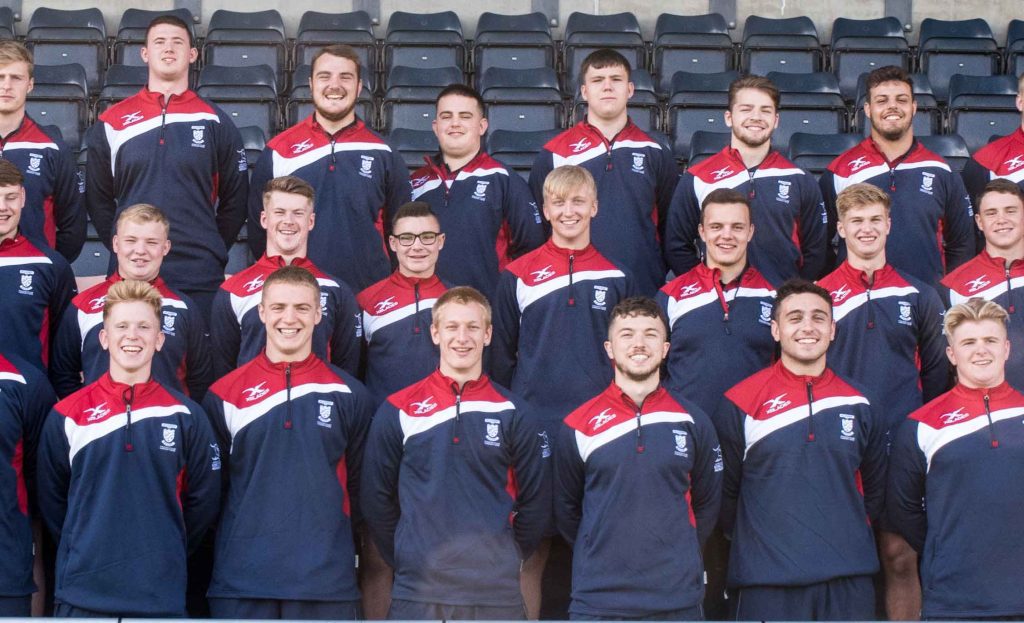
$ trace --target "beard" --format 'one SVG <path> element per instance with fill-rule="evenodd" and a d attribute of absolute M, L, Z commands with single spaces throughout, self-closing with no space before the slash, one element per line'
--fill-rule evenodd
<path fill-rule="evenodd" d="M 638 370 L 629 370 L 617 362 L 615 364 L 616 370 L 631 381 L 639 383 L 646 381 L 659 372 L 662 361 L 659 361 L 649 364 L 649 367 Z"/>

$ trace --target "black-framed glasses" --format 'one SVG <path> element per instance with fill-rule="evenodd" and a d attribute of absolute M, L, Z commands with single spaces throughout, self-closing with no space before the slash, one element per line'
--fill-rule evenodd
<path fill-rule="evenodd" d="M 436 232 L 422 232 L 418 234 L 408 233 L 399 234 L 394 236 L 402 246 L 411 246 L 415 241 L 418 238 L 423 245 L 429 246 L 434 244 L 442 233 Z"/>

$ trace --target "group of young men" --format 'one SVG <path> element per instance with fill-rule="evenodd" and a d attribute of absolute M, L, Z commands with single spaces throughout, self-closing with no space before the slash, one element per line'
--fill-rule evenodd
<path fill-rule="evenodd" d="M 221 111 L 188 89 L 188 71 L 197 54 L 187 25 L 170 16 L 152 22 L 142 54 L 150 73 L 147 88 L 103 112 L 87 136 L 88 166 L 83 180 L 75 174 L 66 145 L 24 113 L 25 96 L 32 87 L 32 56 L 17 43 L 0 42 L 0 325 L 0 533 L 0 614 L 26 616 L 33 610 L 33 518 L 41 519 L 56 548 L 49 588 L 56 615 L 321 619 L 720 619 L 760 620 L 978 618 L 1024 617 L 1020 584 L 1024 544 L 1010 529 L 1024 505 L 1013 476 L 1024 464 L 1024 354 L 1016 291 L 1024 285 L 1024 196 L 1015 177 L 1024 129 L 980 150 L 963 179 L 913 138 L 913 84 L 898 67 L 880 68 L 867 76 L 869 138 L 836 159 L 819 182 L 772 149 L 780 96 L 770 81 L 753 75 L 736 80 L 729 92 L 730 146 L 679 176 L 670 149 L 629 121 L 630 66 L 611 49 L 588 55 L 580 71 L 587 116 L 543 147 L 528 182 L 481 150 L 487 122 L 481 97 L 467 85 L 452 85 L 439 94 L 434 128 L 441 151 L 410 176 L 394 150 L 353 113 L 361 82 L 358 56 L 347 46 L 326 47 L 312 61 L 313 115 L 270 140 L 251 177 L 237 130 Z M 85 209 L 112 250 L 111 276 L 77 294 L 70 266 L 84 240 Z M 246 221 L 255 264 L 224 279 L 226 252 Z"/>

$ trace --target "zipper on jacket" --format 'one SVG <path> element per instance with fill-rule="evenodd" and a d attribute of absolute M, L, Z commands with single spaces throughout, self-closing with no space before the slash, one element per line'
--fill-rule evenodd
<path fill-rule="evenodd" d="M 1007 303 L 1008 301 L 1007 311 L 1011 314 L 1015 313 L 1015 307 L 1012 296 L 1011 277 L 1010 266 L 1008 264 L 1004 266 L 1007 289 Z"/>
<path fill-rule="evenodd" d="M 162 96 L 161 124 L 159 135 L 159 145 L 165 145 L 165 133 L 167 109 L 173 95 Z"/>
<path fill-rule="evenodd" d="M 719 270 L 715 269 L 713 273 L 713 277 L 714 287 L 723 311 L 723 325 L 726 335 L 731 335 L 730 320 L 730 305 L 726 298 L 724 285 L 721 283 Z M 740 278 L 742 280 L 742 273 Z"/>
<path fill-rule="evenodd" d="M 868 314 L 867 329 L 874 329 L 875 325 L 874 320 L 874 312 L 873 307 L 871 301 L 871 288 L 869 287 L 866 291 L 866 303 Z"/>
<path fill-rule="evenodd" d="M 983 399 L 986 414 L 988 422 L 988 426 L 990 434 L 990 440 L 991 448 L 995 449 L 999 447 L 999 443 L 995 435 L 990 406 L 990 398 L 987 392 Z"/>
<path fill-rule="evenodd" d="M 134 449 L 132 437 L 132 404 L 134 400 L 135 386 L 131 385 L 129 388 L 123 391 L 122 396 L 126 406 L 126 415 L 127 419 L 125 439 L 125 452 L 132 452 Z"/>
<path fill-rule="evenodd" d="M 331 155 L 331 160 L 329 166 L 329 171 L 335 171 L 336 167 L 336 154 L 335 150 L 336 144 L 336 139 L 334 135 L 330 135 Z"/>
<path fill-rule="evenodd" d="M 286 389 L 286 418 L 282 427 L 287 430 L 292 428 L 291 405 L 291 368 L 292 364 L 289 362 L 285 369 Z"/>
<path fill-rule="evenodd" d="M 460 417 L 461 411 L 461 391 L 457 385 L 453 382 L 452 387 L 455 393 L 455 422 L 453 430 L 452 444 L 456 445 L 460 443 L 460 439 L 459 435 L 461 428 L 461 421 Z"/>
<path fill-rule="evenodd" d="M 420 334 L 421 332 L 419 312 L 420 296 L 420 285 L 418 281 L 414 286 L 415 311 L 414 316 L 414 327 L 413 334 Z"/>
<path fill-rule="evenodd" d="M 636 425 L 636 453 L 643 453 L 645 449 L 644 444 L 643 446 L 641 415 L 642 405 L 641 408 L 635 411 Z"/>
<path fill-rule="evenodd" d="M 893 165 L 889 170 L 890 186 L 889 190 L 895 193 L 896 189 L 896 185 L 895 170 L 896 170 Z"/>
<path fill-rule="evenodd" d="M 574 254 L 570 254 L 568 259 L 569 283 L 569 293 L 568 306 L 575 306 L 575 302 L 573 286 L 574 260 Z"/>
<path fill-rule="evenodd" d="M 813 404 L 814 400 L 813 394 L 812 383 L 807 381 L 806 386 L 809 416 L 808 421 L 808 428 L 807 441 L 811 442 L 815 441 Z"/>

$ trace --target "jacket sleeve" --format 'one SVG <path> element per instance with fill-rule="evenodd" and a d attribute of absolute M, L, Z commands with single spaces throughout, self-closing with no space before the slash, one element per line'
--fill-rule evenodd
<path fill-rule="evenodd" d="M 865 509 L 870 520 L 877 523 L 885 511 L 885 493 L 889 451 L 886 431 L 882 425 L 880 402 L 873 400 L 869 406 L 870 412 L 870 427 L 867 431 L 866 443 L 862 451 L 860 470 Z"/>
<path fill-rule="evenodd" d="M 580 456 L 574 430 L 563 422 L 558 429 L 558 439 L 555 445 L 555 490 L 554 513 L 557 530 L 570 546 L 574 545 L 581 522 L 585 480 L 585 465 Z"/>
<path fill-rule="evenodd" d="M 701 210 L 693 190 L 693 176 L 685 173 L 676 188 L 668 211 L 664 242 L 666 260 L 671 270 L 677 275 L 681 275 L 689 271 L 700 262 L 700 250 L 698 246 L 699 235 L 698 231 L 701 215 Z"/>
<path fill-rule="evenodd" d="M 186 303 L 189 314 L 186 360 L 186 377 L 185 382 L 191 399 L 201 403 L 209 387 L 215 379 L 209 341 L 210 335 L 207 330 L 206 323 L 197 307 L 190 299 Z"/>
<path fill-rule="evenodd" d="M 656 210 L 656 222 L 658 235 L 661 240 L 665 240 L 667 218 L 674 195 L 680 179 L 679 169 L 668 145 L 663 145 L 657 153 L 659 153 L 655 204 Z"/>
<path fill-rule="evenodd" d="M 801 184 L 801 195 L 799 234 L 799 239 L 802 255 L 802 265 L 799 274 L 805 279 L 814 280 L 826 275 L 828 218 L 824 203 L 819 186 L 815 184 L 813 176 L 808 173 Z"/>
<path fill-rule="evenodd" d="M 716 432 L 708 417 L 701 411 L 694 409 L 690 411 L 695 421 L 694 431 L 696 436 L 696 456 L 694 465 L 690 475 L 691 505 L 696 521 L 696 531 L 702 549 L 718 522 L 721 507 L 722 479 L 724 468 L 721 449 Z"/>
<path fill-rule="evenodd" d="M 28 495 L 31 514 L 35 515 L 38 507 L 37 492 L 37 471 L 38 449 L 42 428 L 48 414 L 58 400 L 49 383 L 41 372 L 31 368 L 27 368 L 21 371 L 26 380 L 26 385 L 20 388 L 18 400 L 23 440 L 23 464 L 25 482 Z"/>
<path fill-rule="evenodd" d="M 545 233 L 539 204 L 534 199 L 527 183 L 515 171 L 508 169 L 508 189 L 505 195 L 503 209 L 505 224 L 508 228 L 509 242 L 505 257 L 499 258 L 499 268 L 503 268 L 510 261 L 542 245 L 545 240 Z"/>
<path fill-rule="evenodd" d="M 332 325 L 330 339 L 330 359 L 332 364 L 341 368 L 354 376 L 359 373 L 361 360 L 361 314 L 354 295 L 349 287 L 339 280 L 339 288 L 333 289 L 330 295 L 332 299 L 331 319 Z"/>
<path fill-rule="evenodd" d="M 967 162 L 961 175 L 965 187 L 972 202 L 977 201 L 977 199 L 991 178 L 990 171 L 983 166 L 972 156 Z"/>
<path fill-rule="evenodd" d="M 544 182 L 547 176 L 553 169 L 553 154 L 544 147 L 538 154 L 532 166 L 528 181 L 531 192 L 538 206 L 543 210 L 543 188 Z"/>
<path fill-rule="evenodd" d="M 943 334 L 943 324 L 944 308 L 935 290 L 922 284 L 918 300 L 918 353 L 920 361 L 920 376 L 924 404 L 945 392 L 949 383 L 949 364 L 945 352 L 946 340 Z"/>
<path fill-rule="evenodd" d="M 512 425 L 512 442 L 511 453 L 513 474 L 518 489 L 513 524 L 515 538 L 523 561 L 534 552 L 550 526 L 552 519 L 552 470 L 551 449 L 546 432 L 539 425 L 536 414 L 530 412 L 525 403 L 518 402 Z"/>
<path fill-rule="evenodd" d="M 838 256 L 839 248 L 842 244 L 837 233 L 837 223 L 838 217 L 836 205 L 837 194 L 835 188 L 834 172 L 826 169 L 819 178 L 819 184 L 826 214 L 827 221 L 826 234 L 826 253 L 825 270 L 826 274 L 838 265 Z"/>
<path fill-rule="evenodd" d="M 82 359 L 81 346 L 82 340 L 80 328 L 78 322 L 78 309 L 70 304 L 65 311 L 51 347 L 51 352 L 48 370 L 50 379 L 54 389 L 62 399 L 82 387 Z"/>
<path fill-rule="evenodd" d="M 97 121 L 88 131 L 85 138 L 87 154 L 85 200 L 87 212 L 101 241 L 110 250 L 112 243 L 112 233 L 116 208 L 116 196 L 115 183 L 112 170 L 110 147 L 106 138 L 106 124 L 102 121 Z"/>
<path fill-rule="evenodd" d="M 263 209 L 263 191 L 266 184 L 273 176 L 273 150 L 268 146 L 262 152 L 257 163 L 251 172 L 247 202 L 248 219 L 247 224 L 247 238 L 250 251 L 255 258 L 259 258 L 264 254 L 266 247 L 266 232 L 260 222 L 260 216 Z"/>
<path fill-rule="evenodd" d="M 724 533 L 731 539 L 736 517 L 742 477 L 744 449 L 743 423 L 745 415 L 727 396 L 722 398 L 713 420 L 720 444 L 723 464 L 720 524 Z"/>
<path fill-rule="evenodd" d="M 241 329 L 231 306 L 230 293 L 222 289 L 216 293 L 211 314 L 212 361 L 213 379 L 219 379 L 236 368 L 241 345 Z"/>
<path fill-rule="evenodd" d="M 57 155 L 54 162 L 53 211 L 56 228 L 55 250 L 67 259 L 69 263 L 77 259 L 86 240 L 87 228 L 87 221 L 84 198 L 84 180 L 77 169 L 77 164 L 72 158 L 72 153 L 62 141 L 55 141 L 58 146 Z"/>
<path fill-rule="evenodd" d="M 944 210 L 945 214 L 944 219 L 943 236 L 945 244 L 945 269 L 947 273 L 974 257 L 977 252 L 976 226 L 974 221 L 972 204 L 960 175 L 951 171 Z"/>
<path fill-rule="evenodd" d="M 69 459 L 70 447 L 64 429 L 64 417 L 55 410 L 51 410 L 44 423 L 38 448 L 36 480 L 40 513 L 44 522 L 54 539 L 59 542 L 66 515 L 71 473 L 71 468 Z"/>
<path fill-rule="evenodd" d="M 77 288 L 74 274 L 69 264 L 58 255 L 54 260 L 55 278 L 54 288 L 50 293 L 48 305 L 48 327 L 49 351 L 56 340 L 65 312 L 69 309 L 71 301 L 77 294 Z"/>
<path fill-rule="evenodd" d="M 388 168 L 386 182 L 386 202 L 382 209 L 383 236 L 385 241 L 391 230 L 391 222 L 400 207 L 411 200 L 412 191 L 408 168 L 398 151 L 392 148 L 388 161 Z"/>
<path fill-rule="evenodd" d="M 226 249 L 230 250 L 246 220 L 247 210 L 246 206 L 249 184 L 248 168 L 243 141 L 239 132 L 231 119 L 222 111 L 218 109 L 220 121 L 217 125 L 218 199 L 216 219 L 218 230 Z"/>
<path fill-rule="evenodd" d="M 395 563 L 395 533 L 402 512 L 398 501 L 399 491 L 399 473 L 403 452 L 402 432 L 399 424 L 397 408 L 385 401 L 378 409 L 372 420 L 363 459 L 360 492 L 362 512 L 372 537 L 385 561 L 394 569 Z"/>
<path fill-rule="evenodd" d="M 900 426 L 891 456 L 891 463 L 889 468 L 886 509 L 890 523 L 919 554 L 923 549 L 927 532 L 927 518 L 925 510 L 926 460 L 916 441 L 919 423 L 913 420 L 906 420 Z"/>
<path fill-rule="evenodd" d="M 516 368 L 521 316 L 515 291 L 517 279 L 513 273 L 504 270 L 500 276 L 493 306 L 494 320 L 493 337 L 491 347 L 491 360 L 490 373 L 493 380 L 504 387 L 510 387 Z"/>
<path fill-rule="evenodd" d="M 191 554 L 198 548 L 208 530 L 214 526 L 220 510 L 222 487 L 221 477 L 222 469 L 221 452 L 220 447 L 214 436 L 208 416 L 198 404 L 192 401 L 186 401 L 191 413 L 187 415 L 188 453 L 186 460 L 186 484 L 182 507 L 186 527 L 188 551 Z"/>
<path fill-rule="evenodd" d="M 350 502 L 351 521 L 354 527 L 361 529 L 364 519 L 361 502 L 361 484 L 363 463 L 368 434 L 373 415 L 373 400 L 369 391 L 352 376 L 344 376 L 344 380 L 352 392 L 346 395 L 347 399 L 345 418 L 347 444 L 345 453 L 346 487 Z"/>

